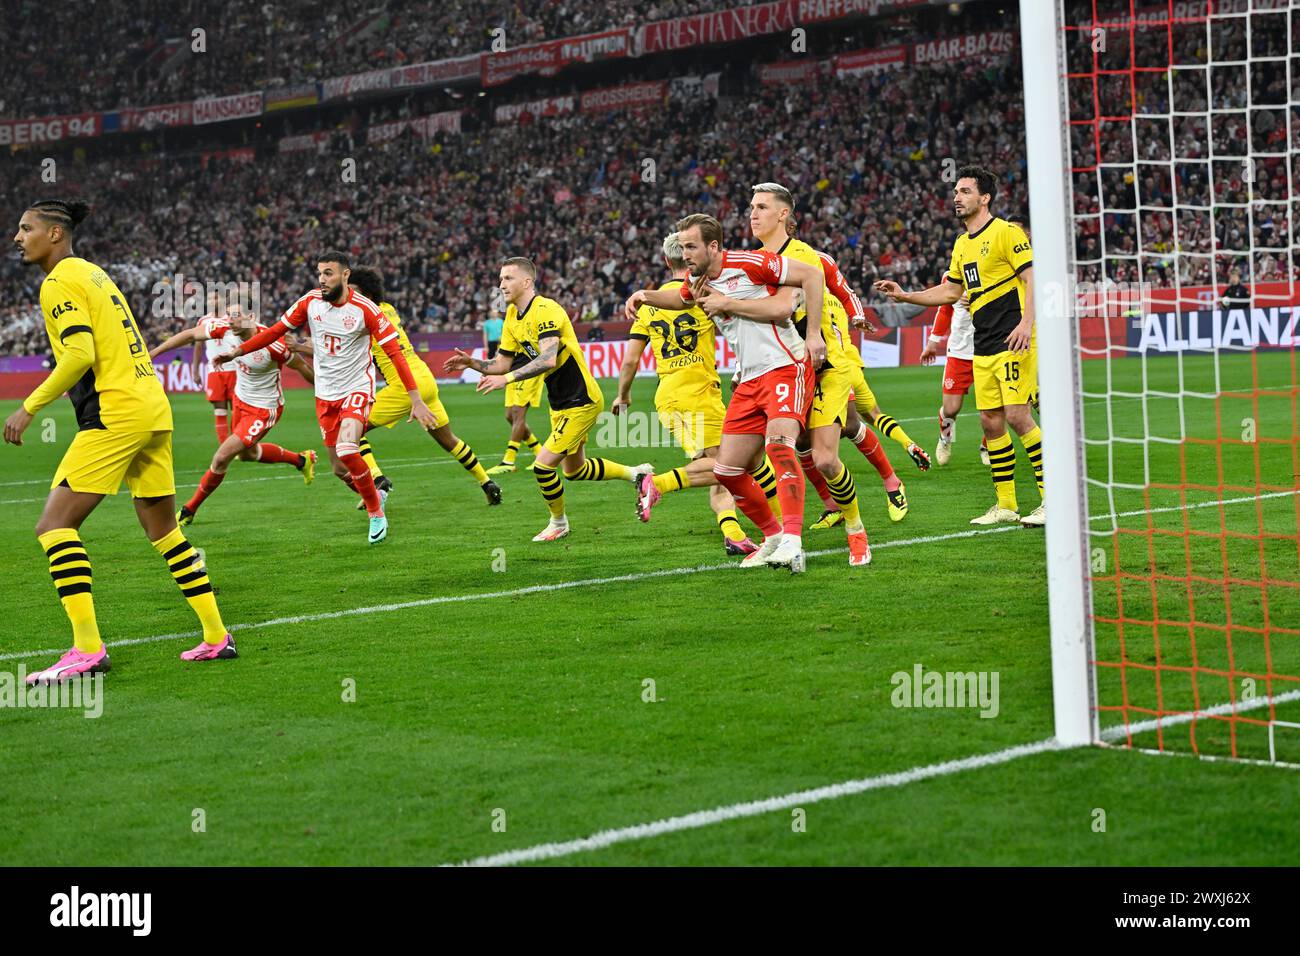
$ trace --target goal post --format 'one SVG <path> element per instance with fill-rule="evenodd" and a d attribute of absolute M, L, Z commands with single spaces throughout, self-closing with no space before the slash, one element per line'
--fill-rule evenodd
<path fill-rule="evenodd" d="M 1300 0 L 1022 0 L 1020 6 L 1027 160 L 1044 454 L 1048 596 L 1057 741 L 1300 767 L 1300 216 Z"/>
<path fill-rule="evenodd" d="M 1038 341 L 1038 369 L 1043 439 L 1046 562 L 1052 663 L 1054 725 L 1057 742 L 1070 746 L 1086 745 L 1097 740 L 1088 567 L 1088 518 L 1081 414 L 1077 404 L 1081 389 L 1071 262 L 1072 234 L 1068 184 L 1070 166 L 1061 14 L 1056 0 L 1020 0 L 1024 101 L 1033 256 L 1034 307 Z"/>

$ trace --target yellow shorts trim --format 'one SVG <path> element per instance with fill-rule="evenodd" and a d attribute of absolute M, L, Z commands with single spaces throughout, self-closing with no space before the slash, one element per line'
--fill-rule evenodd
<path fill-rule="evenodd" d="M 522 381 L 510 383 L 504 389 L 504 403 L 506 407 L 516 406 L 523 407 L 539 407 L 545 377 L 539 375 Z"/>
<path fill-rule="evenodd" d="M 707 449 L 720 445 L 726 410 L 721 398 L 721 387 L 712 387 L 701 392 L 687 393 L 672 393 L 662 398 L 656 394 L 656 406 L 660 423 L 681 447 L 688 458 L 697 458 Z"/>
<path fill-rule="evenodd" d="M 411 407 L 409 396 L 400 384 L 390 385 L 379 391 L 373 404 L 368 421 L 371 426 L 391 428 L 407 419 L 410 415 Z M 435 428 L 449 423 L 449 416 L 440 400 L 436 381 L 431 377 L 418 376 L 417 381 L 420 387 L 421 396 L 435 416 Z"/>
<path fill-rule="evenodd" d="M 1006 351 L 990 356 L 975 356 L 972 362 L 975 400 L 978 409 L 989 410 L 1016 404 L 1028 404 L 1032 395 L 1037 392 L 1037 358 L 1036 343 L 1031 343 L 1030 350 L 1021 353 Z"/>
<path fill-rule="evenodd" d="M 865 407 L 873 410 L 878 407 L 878 402 L 866 380 L 862 365 L 855 364 L 846 369 L 854 396 L 855 405 L 860 404 L 865 400 Z"/>
<path fill-rule="evenodd" d="M 808 421 L 808 430 L 835 424 L 844 425 L 847 420 L 847 410 L 848 397 L 853 384 L 853 376 L 848 369 L 833 368 L 824 372 L 818 377 Z"/>
<path fill-rule="evenodd" d="M 558 454 L 567 454 L 578 449 L 585 441 L 603 410 L 603 401 L 575 408 L 556 411 L 552 410 L 550 414 L 551 431 L 542 446 Z"/>
<path fill-rule="evenodd" d="M 87 429 L 77 433 L 62 459 L 51 483 L 51 489 L 65 482 L 72 491 L 108 495 L 116 495 L 124 479 L 133 498 L 162 497 L 175 494 L 171 431 L 118 432 L 101 429 Z"/>

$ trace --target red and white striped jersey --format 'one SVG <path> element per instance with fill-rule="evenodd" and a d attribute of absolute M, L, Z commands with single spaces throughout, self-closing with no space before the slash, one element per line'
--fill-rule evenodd
<path fill-rule="evenodd" d="M 280 368 L 293 356 L 284 341 L 278 340 L 263 348 L 237 357 L 230 364 L 236 374 L 235 393 L 239 400 L 251 406 L 274 411 L 284 404 Z M 243 341 L 224 320 L 217 320 L 208 326 L 210 335 L 209 344 L 217 342 L 220 352 L 238 348 Z M 259 324 L 254 333 L 263 331 L 267 328 Z"/>
<path fill-rule="evenodd" d="M 280 317 L 280 322 L 294 331 L 307 325 L 312 339 L 316 398 L 328 401 L 340 400 L 357 391 L 374 396 L 375 373 L 371 358 L 372 339 L 379 345 L 397 339 L 398 333 L 375 303 L 350 288 L 342 304 L 335 305 L 325 299 L 318 288 L 304 295 Z"/>
<path fill-rule="evenodd" d="M 946 356 L 954 358 L 974 359 L 974 329 L 970 311 L 959 302 L 940 307 L 936 316 L 936 321 L 931 333 L 936 338 L 947 336 Z"/>
<path fill-rule="evenodd" d="M 793 317 L 772 324 L 728 316 L 715 318 L 715 324 L 736 353 L 737 363 L 732 385 L 758 377 L 773 369 L 804 361 L 806 357 L 805 343 L 795 328 Z M 766 250 L 744 251 L 727 251 L 722 252 L 722 267 L 718 276 L 708 280 L 709 287 L 733 298 L 748 299 L 775 294 L 788 273 L 788 259 Z M 689 280 L 679 288 L 684 301 L 693 301 Z"/>

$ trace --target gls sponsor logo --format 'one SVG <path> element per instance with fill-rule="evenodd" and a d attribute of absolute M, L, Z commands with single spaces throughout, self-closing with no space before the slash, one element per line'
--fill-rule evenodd
<path fill-rule="evenodd" d="M 72 885 L 70 893 L 58 893 L 51 897 L 50 925 L 56 927 L 130 927 L 136 937 L 147 936 L 151 933 L 151 893 L 89 893 L 82 896 L 78 886 Z"/>
<path fill-rule="evenodd" d="M 56 319 L 67 312 L 76 311 L 75 307 L 71 301 L 66 301 L 60 305 L 56 305 L 52 311 L 51 315 L 52 319 Z"/>
<path fill-rule="evenodd" d="M 1029 243 L 1019 243 L 1013 247 L 1012 252 L 1013 255 L 1018 254 L 1024 251 L 1028 251 L 1030 247 Z"/>

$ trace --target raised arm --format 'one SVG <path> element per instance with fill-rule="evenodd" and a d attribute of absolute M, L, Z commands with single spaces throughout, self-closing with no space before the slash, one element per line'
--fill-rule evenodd
<path fill-rule="evenodd" d="M 689 301 L 683 295 L 681 290 L 687 290 L 688 284 L 684 284 L 676 289 L 655 290 L 649 289 L 635 291 L 625 304 L 625 315 L 630 321 L 635 321 L 639 309 L 643 304 L 666 310 L 681 310 L 684 302 Z"/>
<path fill-rule="evenodd" d="M 953 304 L 961 297 L 963 289 L 962 283 L 954 280 L 948 275 L 939 284 L 918 292 L 906 292 L 893 280 L 879 280 L 872 286 L 875 290 L 895 302 L 924 306 L 939 306 Z"/>
<path fill-rule="evenodd" d="M 197 357 L 200 341 L 208 338 L 198 326 L 184 330 L 172 336 L 156 347 L 150 350 L 149 355 L 151 359 L 163 353 L 193 342 L 195 346 L 195 357 Z"/>

